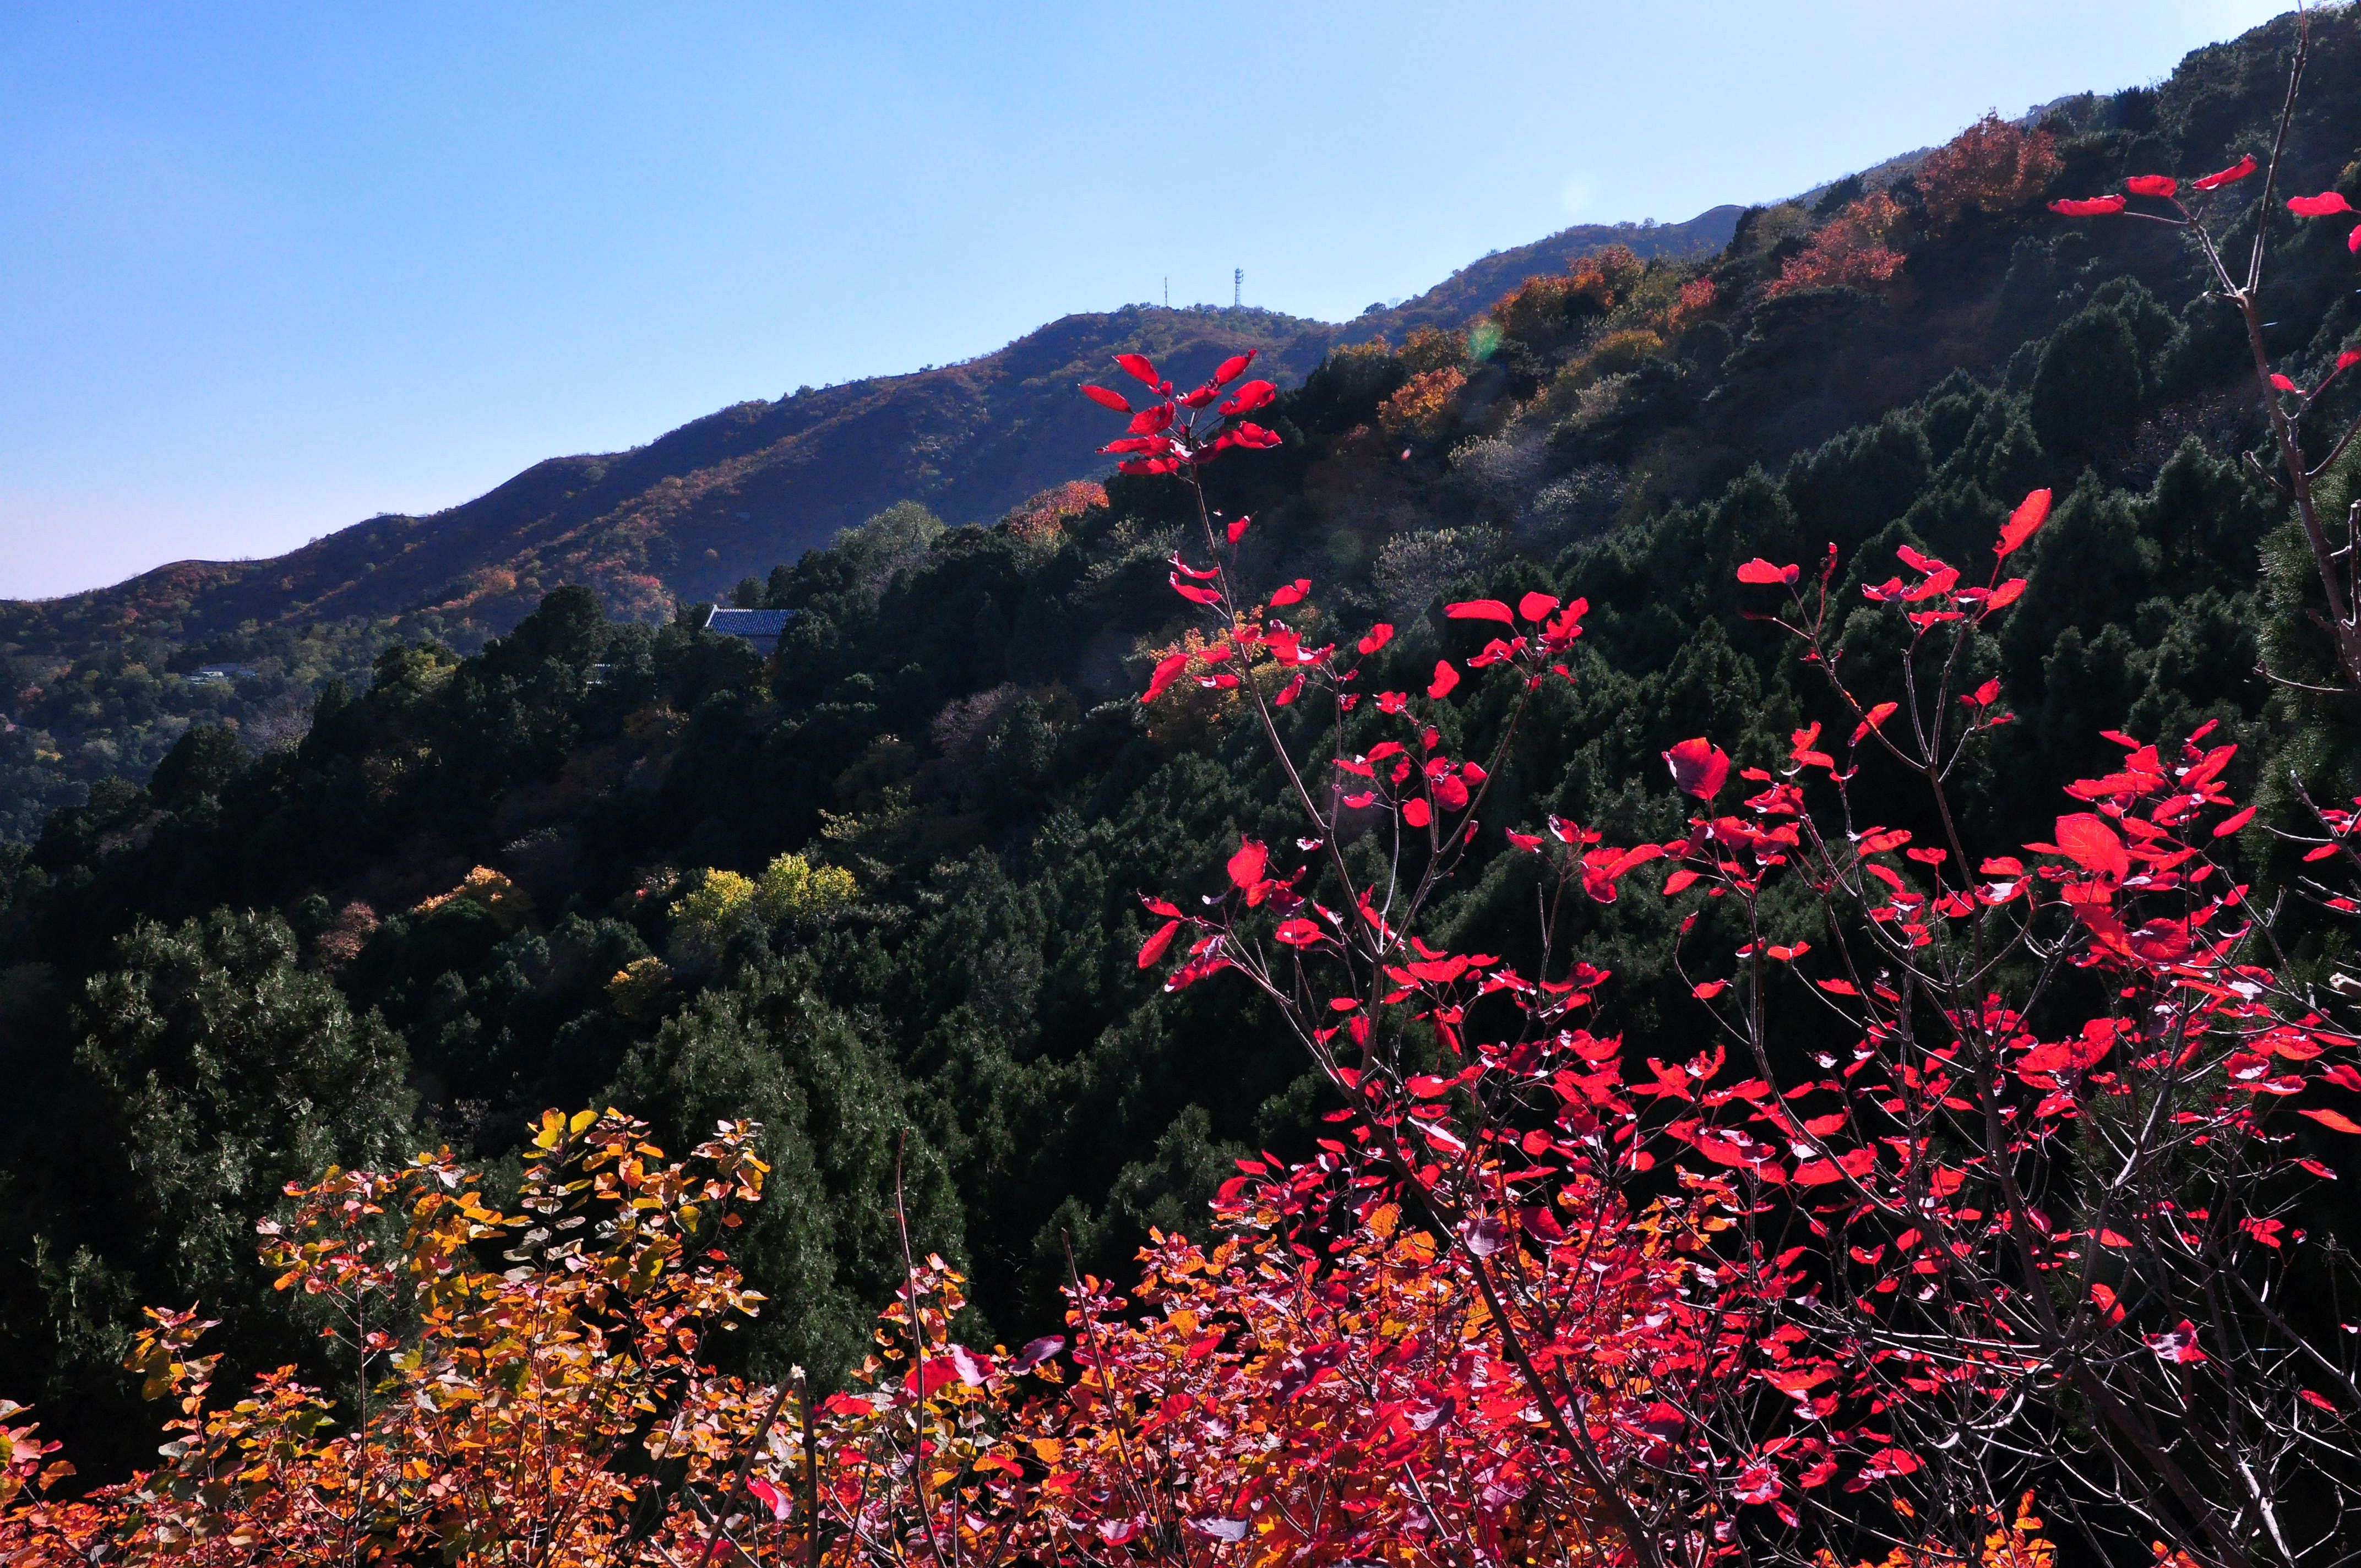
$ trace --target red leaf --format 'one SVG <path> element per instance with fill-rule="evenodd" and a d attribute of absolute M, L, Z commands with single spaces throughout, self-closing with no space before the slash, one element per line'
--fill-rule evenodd
<path fill-rule="evenodd" d="M 1257 379 L 1244 384 L 1227 400 L 1220 405 L 1220 412 L 1226 415 L 1239 415 L 1255 411 L 1275 401 L 1277 389 L 1273 383 L 1263 379 Z"/>
<path fill-rule="evenodd" d="M 1446 661 L 1438 661 L 1434 670 L 1433 679 L 1427 689 L 1427 695 L 1433 699 L 1440 699 L 1447 696 L 1460 682 L 1461 678 L 1456 670 Z"/>
<path fill-rule="evenodd" d="M 1427 802 L 1422 798 L 1412 798 L 1404 804 L 1401 814 L 1405 824 L 1414 828 L 1426 828 L 1432 820 L 1432 811 Z"/>
<path fill-rule="evenodd" d="M 1152 389 L 1160 388 L 1163 378 L 1151 361 L 1138 354 L 1120 354 L 1115 356 L 1115 362 L 1128 373 Z"/>
<path fill-rule="evenodd" d="M 1514 625 L 1514 617 L 1509 607 L 1501 601 L 1489 599 L 1454 602 L 1446 606 L 1446 617 L 1452 619 L 1493 620 Z"/>
<path fill-rule="evenodd" d="M 1873 730 L 1881 729 L 1883 724 L 1898 708 L 1898 703 L 1888 701 L 1872 707 L 1852 734 L 1849 743 L 1856 746 Z"/>
<path fill-rule="evenodd" d="M 1184 582 L 1177 573 L 1170 576 L 1170 585 L 1181 597 L 1194 603 L 1209 605 L 1219 602 L 1221 596 L 1218 591 L 1211 587 Z"/>
<path fill-rule="evenodd" d="M 1169 921 L 1148 938 L 1138 953 L 1137 967 L 1144 970 L 1157 962 L 1170 947 L 1181 923 L 1179 919 Z"/>
<path fill-rule="evenodd" d="M 2213 836 L 2218 838 L 2225 837 L 2236 832 L 2246 825 L 2256 814 L 2257 807 L 2250 806 L 2225 818 L 2213 829 Z"/>
<path fill-rule="evenodd" d="M 2361 1124 L 2341 1113 L 2332 1109 L 2319 1108 L 2300 1108 L 2298 1113 L 2334 1131 L 2349 1134 L 2361 1134 Z"/>
<path fill-rule="evenodd" d="M 1184 651 L 1169 655 L 1159 661 L 1153 673 L 1148 688 L 1141 699 L 1144 704 L 1150 703 L 1165 690 L 1185 672 L 1189 656 Z"/>
<path fill-rule="evenodd" d="M 2091 1291 L 2092 1298 L 2107 1321 L 2111 1323 L 2122 1323 L 2125 1315 L 2124 1308 L 2119 1304 L 2116 1291 L 2103 1283 L 2093 1283 Z"/>
<path fill-rule="evenodd" d="M 2126 191 L 2132 194 L 2150 197 L 2168 198 L 2174 196 L 2178 189 L 2178 181 L 2172 177 L 2158 175 L 2142 175 L 2128 178 L 2125 182 Z"/>
<path fill-rule="evenodd" d="M 1310 920 L 1298 917 L 1280 923 L 1274 933 L 1276 939 L 1288 945 L 1300 948 L 1311 946 L 1322 939 L 1323 934 L 1319 927 Z"/>
<path fill-rule="evenodd" d="M 1297 579 L 1292 583 L 1278 589 L 1271 595 L 1268 602 L 1271 608 L 1283 608 L 1299 602 L 1307 595 L 1311 585 L 1309 579 Z"/>
<path fill-rule="evenodd" d="M 2347 242 L 2348 250 L 2357 253 L 2361 253 L 2361 225 L 2357 225 L 2349 235 Z"/>
<path fill-rule="evenodd" d="M 1246 370 L 1256 356 L 1258 350 L 1250 349 L 1246 353 L 1225 359 L 1217 367 L 1213 378 L 1216 385 L 1226 385 Z"/>
<path fill-rule="evenodd" d="M 2349 348 L 2340 353 L 2334 367 L 2336 372 L 2341 372 L 2357 363 L 2361 363 L 2361 349 Z"/>
<path fill-rule="evenodd" d="M 1711 801 L 1726 782 L 1730 764 L 1729 757 L 1704 737 L 1681 741 L 1663 753 L 1678 788 L 1704 801 Z"/>
<path fill-rule="evenodd" d="M 1693 987 L 1693 997 L 1701 1000 L 1709 1000 L 1727 988 L 1729 981 L 1718 980 L 1698 984 Z"/>
<path fill-rule="evenodd" d="M 2258 166 L 2255 158 L 2251 154 L 2243 158 L 2235 164 L 2192 181 L 2194 188 L 2202 191 L 2211 191 L 2248 177 L 2256 171 Z"/>
<path fill-rule="evenodd" d="M 1129 413 L 1134 411 L 1128 401 L 1119 393 L 1104 387 L 1092 384 L 1082 384 L 1080 389 L 1084 396 L 1104 406 L 1119 412 Z"/>
<path fill-rule="evenodd" d="M 2279 390 L 2290 392 L 2301 392 L 2301 388 L 2290 378 L 2282 373 L 2274 373 L 2269 377 L 2270 384 Z"/>
<path fill-rule="evenodd" d="M 1291 680 L 1273 699 L 1276 706 L 1286 706 L 1291 704 L 1300 695 L 1305 684 L 1305 673 L 1298 672 Z"/>
<path fill-rule="evenodd" d="M 2353 208 L 2343 194 L 2332 191 L 2316 195 L 2293 197 L 2288 200 L 2287 206 L 2291 213 L 2301 217 L 2318 217 L 2350 212 Z"/>
<path fill-rule="evenodd" d="M 2191 1365 L 2202 1362 L 2208 1358 L 2198 1343 L 2196 1329 L 2189 1320 L 2183 1319 L 2175 1328 L 2164 1334 L 2147 1338 L 2146 1343 L 2161 1359 L 2181 1365 Z"/>
<path fill-rule="evenodd" d="M 1228 541 L 1233 543 L 1236 543 L 1247 530 L 1252 519 L 1247 516 L 1242 516 L 1227 525 L 1226 532 Z"/>
<path fill-rule="evenodd" d="M 979 1357 L 965 1347 L 955 1343 L 950 1346 L 948 1355 L 961 1383 L 970 1387 L 982 1387 L 985 1386 L 988 1375 L 990 1357 Z"/>
<path fill-rule="evenodd" d="M 789 1518 L 792 1510 L 792 1503 L 788 1495 L 765 1479 L 758 1476 L 748 1478 L 745 1483 L 746 1491 L 771 1510 L 775 1520 L 784 1521 Z"/>
<path fill-rule="evenodd" d="M 2048 488 L 2038 488 L 2030 492 L 2015 510 L 2003 528 L 1995 553 L 1997 557 L 2004 557 L 2022 546 L 2045 521 L 2050 508 L 2052 493 Z"/>
<path fill-rule="evenodd" d="M 1357 641 L 1356 646 L 1358 652 L 1364 655 L 1375 654 L 1392 638 L 1394 629 L 1390 623 L 1375 623 L 1367 634 Z"/>
<path fill-rule="evenodd" d="M 1240 849 L 1231 857 L 1226 865 L 1227 873 L 1234 885 L 1242 889 L 1250 888 L 1263 880 L 1268 861 L 1268 849 L 1263 843 L 1250 839 L 1243 839 Z"/>
<path fill-rule="evenodd" d="M 2125 200 L 2121 194 L 2092 198 L 2055 200 L 2048 203 L 2051 210 L 2063 215 L 2073 216 L 2103 215 L 2121 213 L 2125 205 Z"/>
<path fill-rule="evenodd" d="M 1758 556 L 1743 564 L 1736 570 L 1739 582 L 1753 585 L 1791 584 L 1796 581 L 1799 575 L 1799 566 L 1793 565 L 1780 566 Z"/>
<path fill-rule="evenodd" d="M 1254 449 L 1265 449 L 1274 447 L 1281 444 L 1281 439 L 1277 433 L 1249 422 L 1242 422 L 1226 439 L 1235 439 L 1236 444 Z"/>
<path fill-rule="evenodd" d="M 1535 591 L 1522 595 L 1518 607 L 1519 612 L 1527 621 L 1543 622 L 1556 610 L 1559 602 L 1554 597 Z"/>
<path fill-rule="evenodd" d="M 2055 828 L 2056 842 L 2061 851 L 2087 870 L 2120 881 L 2129 873 L 2129 856 L 2121 839 L 2103 818 L 2087 812 L 2057 818 Z"/>

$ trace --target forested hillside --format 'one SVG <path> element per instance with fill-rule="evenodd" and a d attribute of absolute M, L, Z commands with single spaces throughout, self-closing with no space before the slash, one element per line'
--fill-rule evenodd
<path fill-rule="evenodd" d="M 1515 280 L 1614 243 L 1648 257 L 1710 254 L 1727 242 L 1740 209 L 1723 206 L 1682 225 L 1580 225 L 1475 263 L 1425 293 L 1340 327 L 1258 310 L 1133 308 L 1067 317 L 979 359 L 735 405 L 628 452 L 550 459 L 477 499 L 427 517 L 380 515 L 275 559 L 174 563 L 112 587 L 47 601 L 0 603 L 0 839 L 33 837 L 44 814 L 105 779 L 140 782 L 190 723 L 227 723 L 261 747 L 287 739 L 289 705 L 304 704 L 332 677 L 360 685 L 379 649 L 422 637 L 467 651 L 512 626 L 558 583 L 588 585 L 613 617 L 661 620 L 676 606 L 716 598 L 898 500 L 917 500 L 953 524 L 990 524 L 1031 494 L 1098 471 L 1095 439 L 1070 389 L 1118 351 L 1147 352 L 1185 372 L 1253 347 L 1268 373 L 1292 385 L 1332 346 L 1437 324 L 1460 327 Z M 252 673 L 212 685 L 187 678 L 206 664 L 245 663 Z"/>
<path fill-rule="evenodd" d="M 1242 1154 L 1303 1151 L 1334 1103 L 1247 988 L 1203 984 L 1167 997 L 1139 963 L 1145 891 L 1217 888 L 1240 837 L 1292 841 L 1277 773 L 1236 694 L 1188 681 L 1143 706 L 1147 671 L 1191 642 L 1171 574 L 1194 514 L 1163 475 L 1058 488 L 1110 421 L 1071 390 L 1114 345 L 1146 347 L 1184 385 L 1245 345 L 1300 379 L 1262 413 L 1281 444 L 1227 455 L 1209 481 L 1256 594 L 1317 582 L 1311 641 L 1396 629 L 1367 665 L 1373 684 L 1411 689 L 1486 643 L 1445 599 L 1587 598 L 1586 631 L 1529 715 L 1516 768 L 1495 780 L 1469 889 L 1444 912 L 1450 939 L 1514 952 L 1532 894 L 1496 831 L 1565 817 L 1625 843 L 1678 834 L 1686 817 L 1658 759 L 1677 741 L 1709 734 L 1743 767 L 1778 765 L 1822 688 L 1732 575 L 1749 558 L 1817 564 L 1832 543 L 1844 603 L 1894 575 L 1899 546 L 1970 559 L 2029 489 L 2055 490 L 2014 619 L 1972 652 L 2015 714 L 1971 762 L 1976 834 L 2017 843 L 2047 834 L 2059 803 L 2011 781 L 2074 779 L 2113 764 L 2100 732 L 2237 740 L 2235 788 L 2276 799 L 2292 762 L 2327 799 L 2361 788 L 2344 721 L 2257 675 L 2319 676 L 2285 505 L 2240 455 L 2265 435 L 2237 324 L 2170 230 L 2054 215 L 2045 203 L 2268 149 L 2290 35 L 2285 22 L 2191 56 L 2160 86 L 2069 101 L 2031 128 L 1988 120 L 1888 184 L 1839 183 L 1813 204 L 1749 210 L 1708 257 L 1598 251 L 1501 289 L 1472 323 L 1341 345 L 1334 329 L 1254 314 L 1131 313 L 933 375 L 940 424 L 858 386 L 725 412 L 626 456 L 547 463 L 452 518 L 365 524 L 259 574 L 170 596 L 185 646 L 229 651 L 238 620 L 412 612 L 432 598 L 455 622 L 533 598 L 538 608 L 465 657 L 411 620 L 359 682 L 327 682 L 299 740 L 259 751 L 219 727 L 190 728 L 142 784 L 113 780 L 0 854 L 0 1391 L 37 1401 L 95 1470 L 153 1446 L 120 1365 L 141 1303 L 203 1304 L 240 1366 L 305 1357 L 306 1336 L 268 1316 L 249 1226 L 291 1179 L 440 1142 L 506 1169 L 544 1107 L 618 1104 L 686 1148 L 725 1116 L 758 1119 L 773 1190 L 734 1249 L 769 1305 L 730 1352 L 746 1366 L 841 1379 L 904 1275 L 892 1201 L 898 1162 L 914 1236 L 973 1276 L 972 1343 L 1049 1332 L 1071 1266 L 1120 1278 L 1151 1228 L 1202 1234 L 1208 1200 Z M 1667 1060 L 1702 1046 L 1664 902 L 1628 899 L 1579 913 L 1619 977 L 1603 1022 Z M 2273 226 L 2275 359 L 2312 386 L 2360 323 L 2342 229 Z M 2361 192 L 2361 26 L 2326 13 L 2290 141 L 2288 189 Z M 741 598 L 796 613 L 774 659 L 691 626 L 618 613 L 726 590 L 751 550 L 775 555 Z M 916 457 L 854 480 L 800 457 L 824 430 Z M 458 541 L 531 515 L 499 573 L 454 578 Z M 1485 756 L 1506 710 L 1470 685 L 1449 744 Z M 929 431 L 988 432 L 956 470 Z M 1842 639 L 1865 682 L 1888 657 L 1865 632 Z M 978 411 L 1022 389 L 1022 418 Z"/>

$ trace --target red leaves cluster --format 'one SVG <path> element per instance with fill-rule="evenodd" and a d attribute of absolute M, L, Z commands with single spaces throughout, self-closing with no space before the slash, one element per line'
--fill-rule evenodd
<path fill-rule="evenodd" d="M 1993 113 L 1985 115 L 1949 142 L 1927 155 L 1916 172 L 1930 230 L 1939 234 L 1950 229 L 1969 212 L 2005 214 L 2033 203 L 2062 167 L 2051 136 L 2045 130 L 2022 126 Z"/>
<path fill-rule="evenodd" d="M 2331 1131 L 2358 1124 L 2320 1095 L 2361 1091 L 2356 1047 L 2246 955 L 2246 894 L 2212 851 L 2249 820 L 2222 784 L 2235 750 L 2192 734 L 2173 751 L 2126 739 L 2114 771 L 2071 783 L 2051 841 L 1982 854 L 1852 818 L 1854 765 L 1822 749 L 1819 722 L 1795 732 L 1782 771 L 1741 769 L 1705 736 L 1664 752 L 1673 787 L 1699 804 L 1684 837 L 1622 849 L 1565 819 L 1506 836 L 1552 886 L 1612 904 L 1646 865 L 1669 861 L 1660 894 L 1721 904 L 1750 935 L 1705 974 L 1681 977 L 1714 1016 L 1719 1042 L 1632 1069 L 1625 1044 L 1578 1026 L 1607 973 L 1430 945 L 1421 916 L 1473 836 L 1472 814 L 1500 760 L 1457 762 L 1404 693 L 1378 694 L 1403 738 L 1313 761 L 1290 776 L 1340 780 L 1329 795 L 1301 786 L 1305 860 L 1278 880 L 1260 843 L 1235 851 L 1224 897 L 1191 906 L 1159 902 L 1158 948 L 1194 938 L 1175 985 L 1224 968 L 1264 992 L 1341 1100 L 1338 1134 L 1304 1163 L 1257 1162 L 1223 1194 L 1229 1223 L 1293 1238 L 1311 1280 L 1323 1255 L 1356 1256 L 1372 1214 L 1414 1216 L 1433 1247 L 1426 1287 L 1483 1310 L 1485 1354 L 1529 1402 L 1521 1433 L 1485 1432 L 1543 1515 L 1590 1513 L 1620 1562 L 1651 1560 L 1642 1542 L 1750 1509 L 1800 1529 L 1815 1498 L 1871 1492 L 1907 1500 L 1944 1447 L 2093 1379 L 2125 1408 L 2162 1409 L 2188 1376 L 2232 1354 L 2192 1327 L 2220 1256 L 2267 1268 L 2301 1235 L 2274 1214 L 2205 1208 L 2169 1182 L 2035 1200 L 2018 1186 L 2028 1170 L 2071 1170 L 2090 1127 L 2143 1126 L 2150 1153 L 2111 1155 L 2108 1168 L 2314 1169 L 2285 1152 L 2289 1114 Z M 2000 571 L 2045 525 L 2052 497 L 2035 490 L 2000 523 L 1986 581 L 1906 544 L 1900 576 L 1863 592 L 1897 613 L 1918 682 L 1891 700 L 1858 697 L 1838 678 L 1825 641 L 1834 552 L 1817 576 L 1757 557 L 1737 568 L 1741 583 L 1787 595 L 1778 617 L 1828 674 L 1856 748 L 1873 746 L 1939 790 L 1961 751 L 2009 718 L 1996 679 L 1955 686 L 1969 633 L 2025 592 Z M 1506 737 L 1587 607 L 1536 595 L 1449 604 L 1444 620 L 1499 630 L 1468 670 L 1514 665 Z M 2103 973 L 2116 1003 L 2096 1015 L 2035 1006 L 2001 966 L 2011 956 Z M 1356 883 L 1333 846 L 1346 815 L 1384 806 L 1406 827 L 1389 877 Z M 1771 1056 L 1766 1018 L 1808 1001 L 1828 1044 L 1800 1075 Z M 1359 701 L 1357 667 L 1325 649 L 1307 672 L 1341 717 Z M 2093 1294 L 2091 1261 L 2126 1249 L 2146 1259 L 2137 1297 Z M 1815 909 L 1810 935 L 1774 928 L 1785 881 Z M 1427 693 L 1440 702 L 1466 678 L 1446 659 Z M 2053 1274 L 2088 1310 L 2053 1312 Z M 1391 640 L 1380 626 L 1353 646 L 1367 660 Z M 1594 1287 L 1610 1279 L 1622 1293 L 1602 1316 Z M 1757 793 L 1722 806 L 1734 775 Z"/>
<path fill-rule="evenodd" d="M 1148 400 L 1138 408 L 1122 392 L 1099 385 L 1082 385 L 1082 393 L 1104 408 L 1132 416 L 1125 435 L 1099 449 L 1120 456 L 1119 472 L 1137 475 L 1170 474 L 1191 470 L 1234 447 L 1261 449 L 1279 444 L 1278 434 L 1243 417 L 1269 406 L 1277 398 L 1276 385 L 1262 378 L 1245 382 L 1223 399 L 1223 390 L 1246 371 L 1257 350 L 1224 359 L 1209 381 L 1180 394 L 1148 358 L 1134 353 L 1115 356 L 1115 364 L 1148 389 Z M 1217 399 L 1222 400 L 1204 430 L 1199 428 L 1201 419 Z"/>
<path fill-rule="evenodd" d="M 1877 190 L 1850 204 L 1815 232 L 1806 248 L 1783 263 L 1781 275 L 1765 288 L 1766 296 L 1773 297 L 1806 289 L 1844 287 L 1871 291 L 1889 281 L 1900 269 L 1905 258 L 1894 247 L 1903 222 L 1903 211 L 1888 193 Z"/>

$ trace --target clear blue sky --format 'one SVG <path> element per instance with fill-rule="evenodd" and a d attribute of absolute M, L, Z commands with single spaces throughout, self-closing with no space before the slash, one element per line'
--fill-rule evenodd
<path fill-rule="evenodd" d="M 12 0 L 0 16 L 0 596 L 48 595 L 98 585 L 175 558 L 271 554 L 381 510 L 425 511 L 468 499 L 544 455 L 628 446 L 729 402 L 976 355 L 1063 313 L 1156 299 L 1168 273 L 1175 303 L 1228 298 L 1231 267 L 1244 266 L 1248 302 L 1330 320 L 1422 290 L 1472 258 L 1581 221 L 1685 217 L 1717 203 L 1770 200 L 1949 135 L 1982 111 L 2158 79 L 2191 47 L 2233 35 L 2281 7 L 2267 0 L 1986 0 L 1973 7 L 1831 0 L 1403 4 L 1288 0 L 1257 5 L 799 4 L 119 4 Z"/>

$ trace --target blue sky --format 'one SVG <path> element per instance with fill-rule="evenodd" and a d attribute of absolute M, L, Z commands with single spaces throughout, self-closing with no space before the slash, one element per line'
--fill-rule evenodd
<path fill-rule="evenodd" d="M 1331 320 L 1425 288 L 1471 258 L 1580 221 L 1685 217 L 1718 203 L 1770 200 L 1950 134 L 1982 112 L 2159 78 L 2188 48 L 2233 35 L 2282 7 L 2264 0 L 1990 0 L 1971 8 L 1843 0 L 1275 5 L 609 5 L 117 4 L 13 0 L 0 15 L 0 596 L 55 595 L 178 559 L 270 554 L 383 510 L 422 512 L 467 499 L 546 455 L 628 447 L 729 402 L 981 354 L 1058 314 L 1159 298 L 1225 301 L 1237 265 L 1250 302 Z"/>

